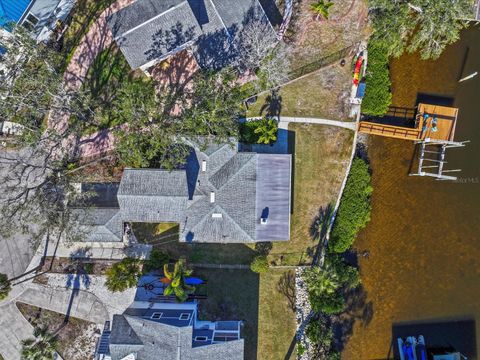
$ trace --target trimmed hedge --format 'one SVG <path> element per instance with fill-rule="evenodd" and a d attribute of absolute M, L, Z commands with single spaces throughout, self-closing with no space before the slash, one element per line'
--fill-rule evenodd
<path fill-rule="evenodd" d="M 371 185 L 371 178 L 368 164 L 362 159 L 357 157 L 353 160 L 351 168 L 343 194 L 332 231 L 329 243 L 329 249 L 334 252 L 341 253 L 347 250 L 352 245 L 359 230 L 365 227 L 370 219 L 371 208 L 370 199 L 373 189 Z"/>
<path fill-rule="evenodd" d="M 379 116 L 383 115 L 387 112 L 392 100 L 392 95 L 390 91 L 391 83 L 388 66 L 389 60 L 388 54 L 389 50 L 386 46 L 373 38 L 372 38 L 368 45 L 368 59 L 366 79 L 366 86 L 365 95 L 363 99 L 361 109 L 363 113 L 368 115 Z"/>

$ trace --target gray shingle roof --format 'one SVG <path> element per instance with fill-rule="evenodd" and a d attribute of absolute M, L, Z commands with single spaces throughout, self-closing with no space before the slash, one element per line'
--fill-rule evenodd
<path fill-rule="evenodd" d="M 231 42 L 247 21 L 256 18 L 269 22 L 258 0 L 164 0 L 160 1 L 150 0 L 138 0 L 131 5 L 110 16 L 107 20 L 108 25 L 127 60 L 132 68 L 150 66 L 176 52 L 187 47 L 191 47 L 199 64 L 204 67 L 220 67 L 231 61 Z M 274 28 L 268 27 L 272 32 Z"/>
<path fill-rule="evenodd" d="M 144 196 L 169 196 L 188 197 L 187 175 L 185 170 L 178 170 L 170 171 L 158 169 L 126 169 L 123 174 L 118 193 L 118 197 L 127 196 L 135 196 L 139 195 Z"/>
<path fill-rule="evenodd" d="M 117 194 L 119 207 L 115 209 L 94 208 L 90 214 L 91 218 L 85 217 L 84 224 L 91 227 L 92 232 L 86 237 L 87 241 L 122 241 L 123 222 L 176 222 L 180 224 L 180 241 L 195 242 L 220 242 L 218 243 L 288 240 L 290 236 L 291 172 L 291 156 L 248 153 L 239 153 L 230 145 L 215 145 L 202 150 L 194 149 L 184 170 L 169 171 L 150 169 L 125 169 Z M 267 224 L 261 224 L 260 217 L 268 217 Z M 204 161 L 206 165 L 206 170 L 201 169 Z"/>
<path fill-rule="evenodd" d="M 188 360 L 243 360 L 245 355 L 243 353 L 244 343 L 243 339 L 228 342 L 219 344 L 215 344 L 199 347 L 192 348 L 192 327 L 176 327 L 149 320 L 141 319 L 127 315 L 115 315 L 112 324 L 112 332 L 110 338 L 110 353 L 113 360 L 119 360 L 131 353 L 136 352 L 138 360 L 175 360 L 179 359 Z M 126 339 L 125 334 L 135 334 L 133 344 L 131 339 Z M 137 344 L 137 338 L 141 343 L 141 345 Z"/>

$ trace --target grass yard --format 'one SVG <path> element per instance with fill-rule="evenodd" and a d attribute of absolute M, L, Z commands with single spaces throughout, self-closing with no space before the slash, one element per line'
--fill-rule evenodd
<path fill-rule="evenodd" d="M 17 301 L 16 305 L 24 317 L 34 326 L 47 326 L 49 332 L 52 333 L 58 331 L 57 338 L 58 342 L 57 351 L 64 359 L 75 360 L 81 360 L 93 358 L 96 341 L 94 333 L 97 328 L 96 324 L 79 319 L 71 317 L 66 325 L 64 323 L 65 315 L 55 312 L 33 306 L 18 302 Z"/>
<path fill-rule="evenodd" d="M 71 13 L 68 27 L 63 36 L 61 42 L 61 48 L 65 58 L 65 64 L 69 63 L 75 49 L 78 45 L 80 41 L 88 31 L 90 27 L 98 18 L 103 11 L 116 0 L 78 0 L 75 5 Z"/>
<path fill-rule="evenodd" d="M 152 244 L 156 248 L 166 253 L 173 259 L 177 259 L 181 257 L 186 257 L 189 262 L 194 263 L 231 264 L 249 264 L 254 255 L 254 250 L 245 244 L 234 244 L 180 243 L 178 234 L 179 228 L 178 224 L 172 224 L 164 223 L 160 224 L 146 223 L 133 223 L 132 230 L 139 242 Z"/>
<path fill-rule="evenodd" d="M 245 340 L 245 359 L 271 360 L 295 358 L 294 345 L 293 341 L 296 327 L 295 316 L 291 306 L 294 298 L 294 275 L 293 270 L 273 269 L 261 276 L 248 270 L 209 269 L 195 268 L 194 272 L 195 276 L 208 280 L 207 287 L 208 299 L 200 301 L 200 318 L 207 320 L 240 320 L 244 321 L 242 336 Z M 288 353 L 292 357 L 286 357 Z"/>
<path fill-rule="evenodd" d="M 208 281 L 207 286 L 208 299 L 200 301 L 199 317 L 203 320 L 239 320 L 244 321 L 244 326 L 242 330 L 242 336 L 245 340 L 245 359 L 255 359 L 257 352 L 259 297 L 259 275 L 248 270 L 208 269 L 194 268 L 194 275 L 199 277 Z"/>
<path fill-rule="evenodd" d="M 314 117 L 338 120 L 348 120 L 349 110 L 349 100 L 352 78 L 352 73 L 350 65 L 351 59 L 347 59 L 346 65 L 342 67 L 338 64 L 334 64 L 284 86 L 279 90 L 279 98 L 275 99 L 274 109 L 269 111 L 275 115 L 298 117 Z M 269 93 L 259 96 L 255 104 L 249 106 L 247 115 L 252 117 L 265 115 L 272 98 Z"/>
<path fill-rule="evenodd" d="M 289 242 L 274 242 L 269 255 L 270 260 L 279 265 L 310 264 L 317 245 L 310 235 L 310 227 L 318 214 L 321 207 L 325 208 L 330 204 L 334 206 L 350 158 L 353 139 L 353 132 L 349 130 L 330 126 L 307 124 L 290 124 L 289 130 L 295 134 L 294 170 L 293 185 L 294 190 L 293 199 L 293 213 L 291 219 L 291 237 Z"/>
<path fill-rule="evenodd" d="M 258 343 L 257 360 L 292 360 L 296 358 L 295 345 L 295 337 L 296 325 L 295 314 L 293 309 L 295 289 L 293 269 L 271 269 L 266 273 L 261 275 L 260 280 L 258 328 Z"/>

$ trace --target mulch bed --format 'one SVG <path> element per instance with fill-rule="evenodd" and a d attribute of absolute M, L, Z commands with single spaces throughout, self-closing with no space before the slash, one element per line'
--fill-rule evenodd
<path fill-rule="evenodd" d="M 45 262 L 43 266 L 40 270 L 40 272 L 58 273 L 65 274 L 79 272 L 83 272 L 87 274 L 96 275 L 104 275 L 107 269 L 117 262 L 113 260 L 87 259 L 79 261 L 75 261 L 70 258 L 54 257 L 56 258 L 50 257 L 46 257 Z"/>
<path fill-rule="evenodd" d="M 17 307 L 25 318 L 35 327 L 41 327 L 46 326 L 50 333 L 56 333 L 58 342 L 57 349 L 58 353 L 65 359 L 72 360 L 81 360 L 92 359 L 95 347 L 96 338 L 94 335 L 95 333 L 99 334 L 100 330 L 93 323 L 79 319 L 70 317 L 67 323 L 65 323 L 65 315 L 23 303 L 17 302 Z"/>

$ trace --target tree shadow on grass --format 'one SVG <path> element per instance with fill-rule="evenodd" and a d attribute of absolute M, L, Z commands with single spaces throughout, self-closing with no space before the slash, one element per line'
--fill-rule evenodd
<path fill-rule="evenodd" d="M 313 263 L 315 264 L 319 262 L 322 257 L 323 253 L 326 249 L 327 234 L 331 224 L 334 208 L 333 210 L 333 205 L 329 204 L 325 207 L 320 207 L 318 214 L 313 221 L 310 227 L 309 231 L 312 238 L 318 242 L 315 252 L 313 256 Z"/>
<path fill-rule="evenodd" d="M 294 271 L 289 271 L 284 273 L 280 279 L 277 284 L 277 290 L 284 295 L 287 299 L 291 310 L 295 311 L 296 306 L 295 305 L 295 275 Z"/>
<path fill-rule="evenodd" d="M 265 111 L 265 117 L 274 117 L 279 118 L 281 113 L 282 107 L 282 97 L 279 93 L 279 89 L 273 89 L 269 95 L 265 99 L 265 103 L 261 107 L 259 113 L 261 117 Z"/>
<path fill-rule="evenodd" d="M 199 301 L 199 319 L 213 321 L 224 320 L 237 320 L 242 321 L 244 325 L 241 330 L 241 334 L 245 341 L 245 359 L 254 360 L 257 358 L 258 329 L 259 289 L 259 275 L 248 270 L 216 269 L 194 268 L 194 274 L 207 281 L 207 299 Z"/>
<path fill-rule="evenodd" d="M 84 86 L 89 90 L 94 98 L 100 97 L 104 102 L 110 102 L 114 97 L 119 85 L 127 78 L 130 71 L 130 67 L 116 45 L 113 42 L 109 47 L 104 50 L 96 57 L 91 66 Z"/>

